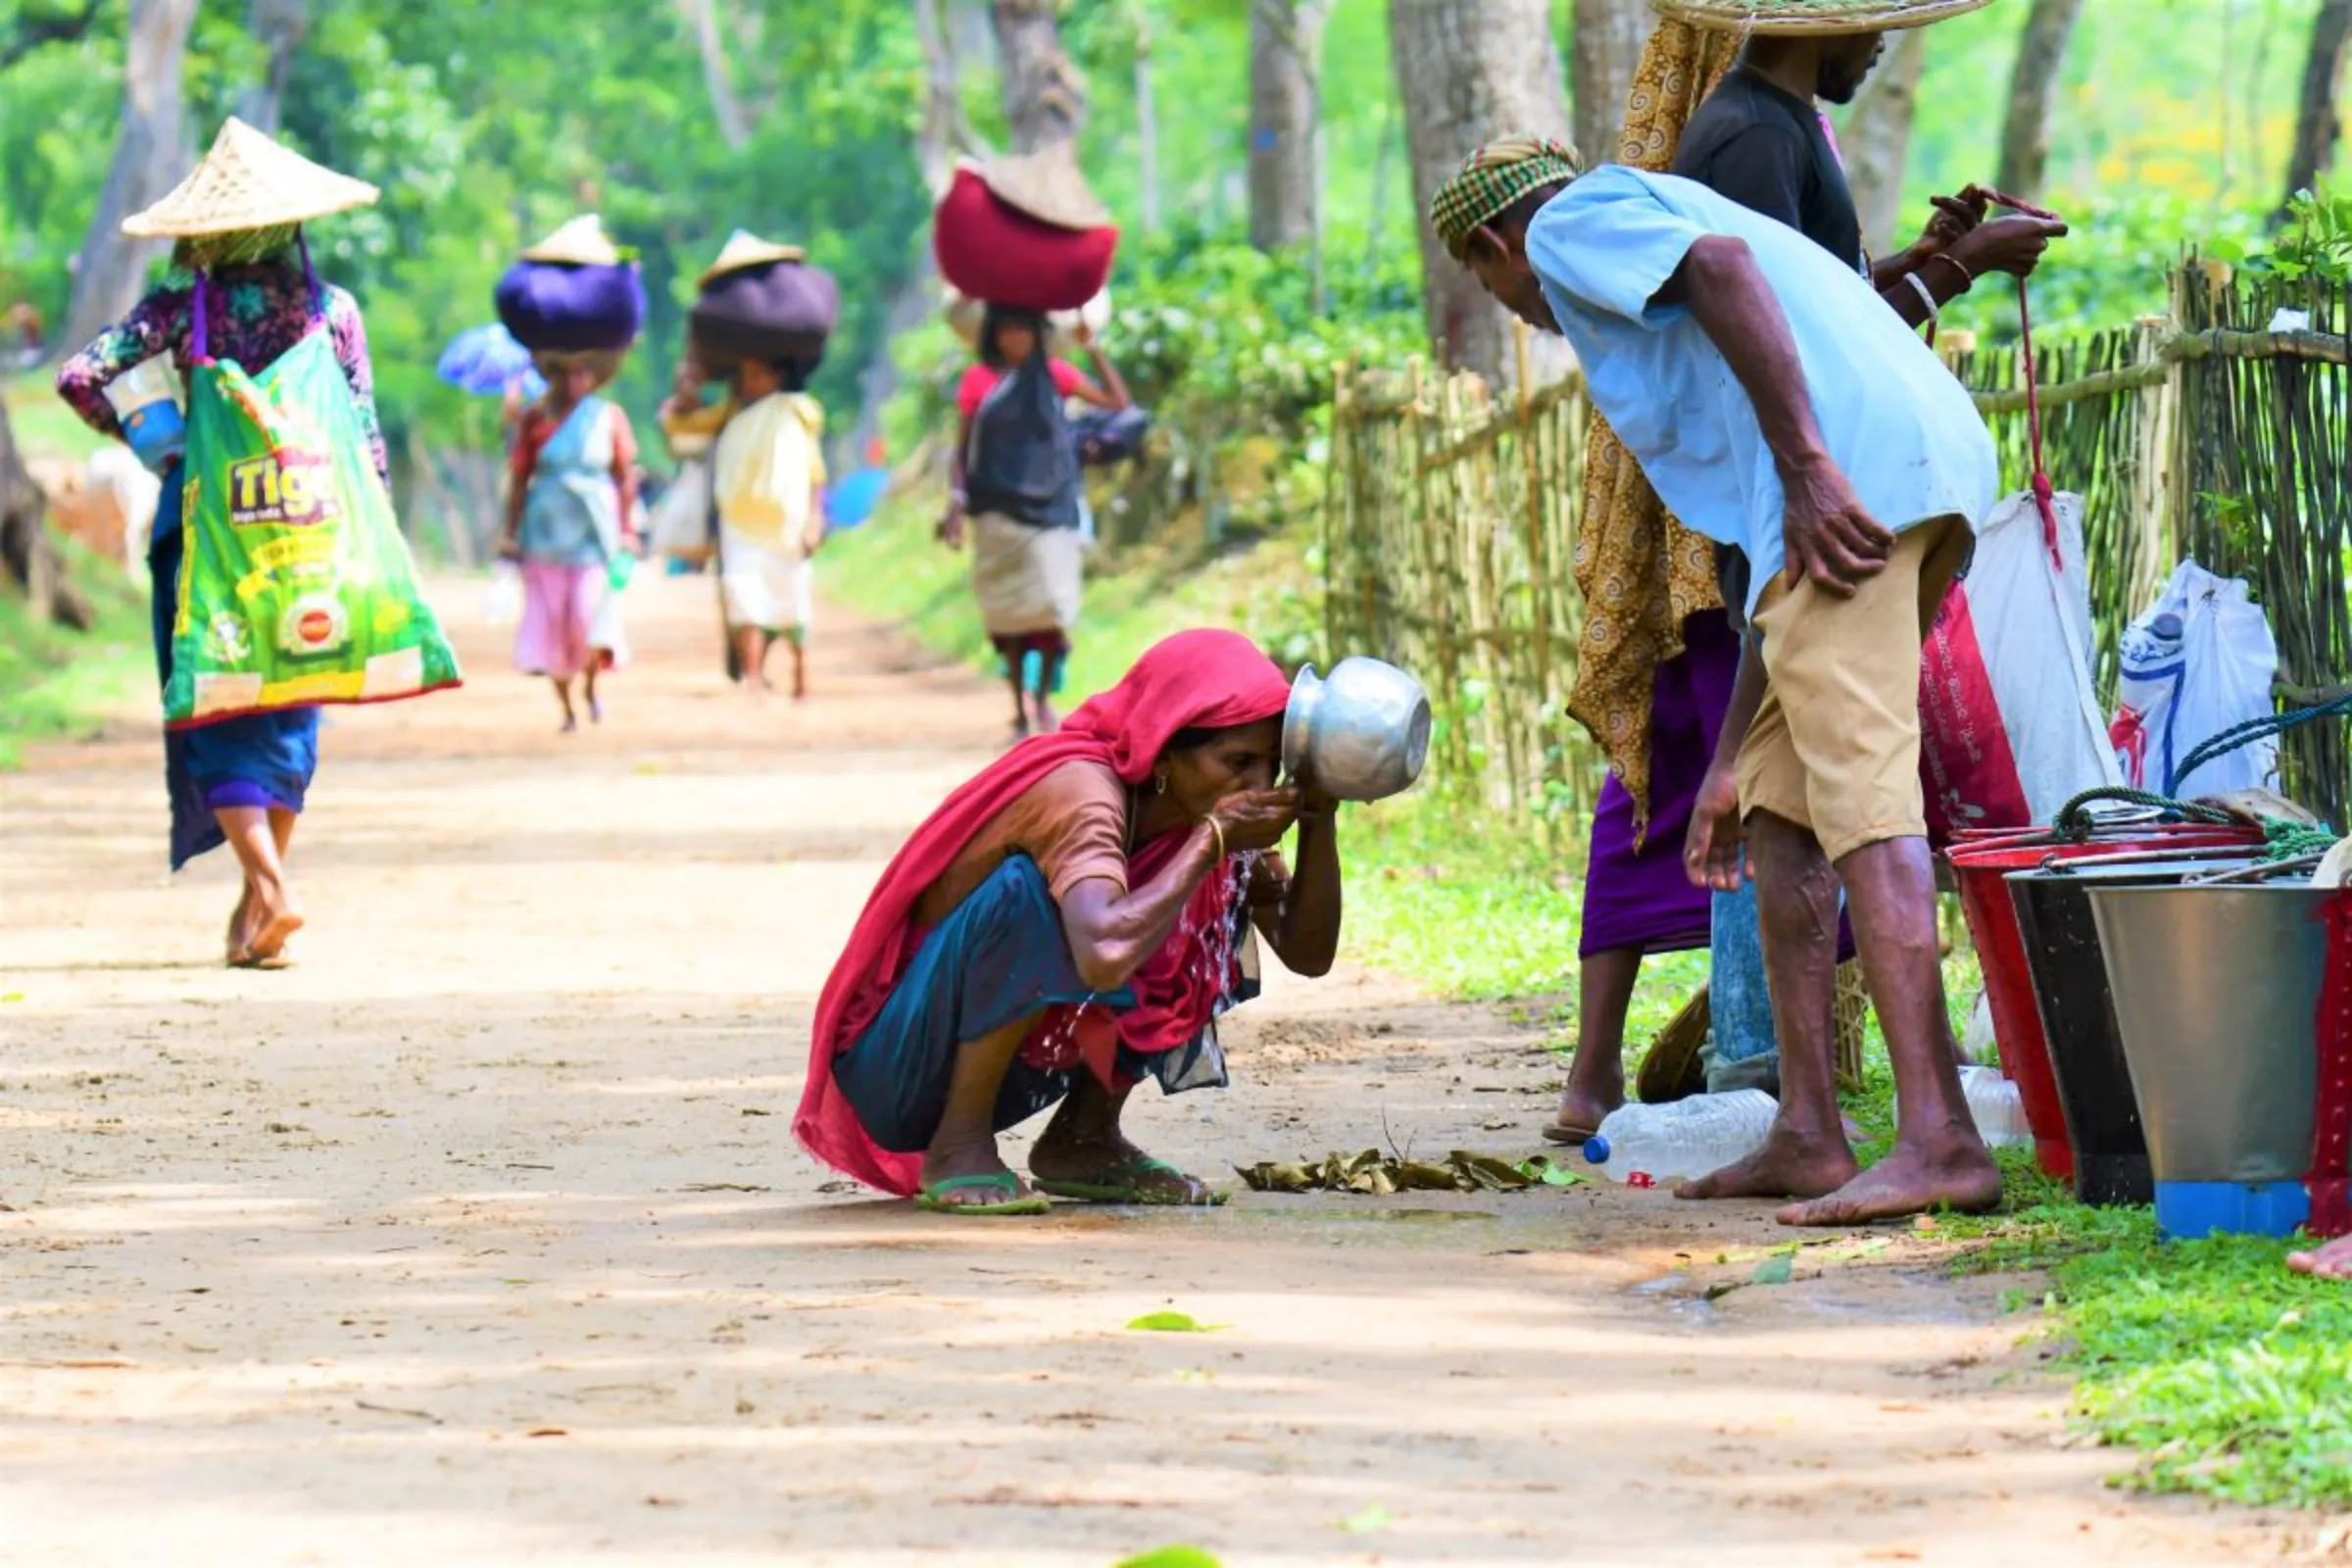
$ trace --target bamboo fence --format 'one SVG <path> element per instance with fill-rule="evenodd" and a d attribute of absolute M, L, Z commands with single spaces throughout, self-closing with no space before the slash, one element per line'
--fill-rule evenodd
<path fill-rule="evenodd" d="M 2352 289 L 2230 277 L 2194 264 L 2175 275 L 2169 315 L 2036 347 L 2045 464 L 2058 487 L 2083 495 L 2099 689 L 2112 699 L 2121 631 L 2149 604 L 2183 555 L 2251 583 L 2279 641 L 2279 704 L 2288 710 L 2342 693 L 2352 675 L 2352 370 L 2345 352 Z M 1572 579 L 1588 405 L 1579 381 L 1496 397 L 1473 376 L 1441 376 L 1417 363 L 1400 371 L 1348 368 L 1338 377 L 1325 519 L 1326 633 L 1331 656 L 1369 652 L 1414 670 L 1429 688 L 1440 718 L 1434 772 L 1520 821 L 1579 820 L 1591 810 L 1602 776 L 1597 750 L 1565 713 L 1583 612 Z M 1946 357 L 1987 418 L 2009 489 L 2024 489 L 2031 473 L 2028 415 L 2017 350 L 1960 347 Z M 2352 826 L 2352 755 L 2340 723 L 2319 722 L 2287 737 L 2285 791 L 2341 826 Z M 2307 318 L 2270 330 L 2279 308 Z"/>

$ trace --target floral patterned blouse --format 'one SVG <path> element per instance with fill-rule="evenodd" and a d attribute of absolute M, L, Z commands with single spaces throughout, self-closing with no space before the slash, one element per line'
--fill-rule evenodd
<path fill-rule="evenodd" d="M 102 434 L 120 436 L 120 423 L 104 390 L 115 378 L 168 350 L 184 376 L 188 367 L 193 279 L 177 270 L 140 300 L 124 318 L 65 363 L 58 375 L 57 391 L 84 422 Z M 259 371 L 295 345 L 313 324 L 313 304 L 303 271 L 283 263 L 218 269 L 209 289 L 209 347 L 212 354 Z M 372 374 L 363 318 L 352 296 L 336 286 L 321 284 L 323 312 L 336 359 L 350 384 L 374 465 L 389 486 L 388 457 L 372 393 Z"/>

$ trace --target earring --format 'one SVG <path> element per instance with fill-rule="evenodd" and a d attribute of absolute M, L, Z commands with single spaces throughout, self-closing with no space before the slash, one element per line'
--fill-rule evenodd
<path fill-rule="evenodd" d="M 1154 774 L 1154 795 L 1164 795 L 1168 787 L 1168 775 L 1164 772 L 1159 772 Z"/>

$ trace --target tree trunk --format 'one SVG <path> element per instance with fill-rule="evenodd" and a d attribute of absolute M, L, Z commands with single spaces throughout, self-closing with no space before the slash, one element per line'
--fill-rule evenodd
<path fill-rule="evenodd" d="M 1516 380 L 1509 316 L 1445 249 L 1425 220 L 1430 199 L 1471 151 L 1486 141 L 1518 131 L 1566 138 L 1570 130 L 1561 61 L 1550 32 L 1547 0 L 1390 0 L 1392 54 L 1403 109 L 1431 337 L 1446 367 L 1476 371 L 1497 386 Z M 1564 346 L 1538 339 L 1537 378 L 1553 377 L 1570 363 Z"/>
<path fill-rule="evenodd" d="M 120 233 L 122 220 L 158 200 L 172 187 L 184 163 L 181 76 L 183 57 L 198 0 L 130 0 L 122 128 L 109 173 L 81 249 L 69 311 L 66 343 L 76 348 L 129 310 L 142 294 L 148 264 L 160 248 L 155 242 L 132 239 Z"/>
<path fill-rule="evenodd" d="M 272 136 L 279 130 L 282 97 L 295 56 L 307 36 L 310 24 L 308 0 L 252 0 L 249 13 L 251 33 L 267 54 L 263 78 L 242 95 L 237 113 L 242 120 Z"/>
<path fill-rule="evenodd" d="M 1572 81 L 1575 142 L 1588 167 L 1618 160 L 1618 141 L 1637 65 L 1655 19 L 1645 0 L 1575 0 L 1572 32 Z"/>
<path fill-rule="evenodd" d="M 682 13 L 695 31 L 701 64 L 717 129 L 724 143 L 732 150 L 740 150 L 748 143 L 752 126 L 730 74 L 727 45 L 720 30 L 717 0 L 679 0 Z"/>
<path fill-rule="evenodd" d="M 1927 38 L 1933 29 L 1913 28 L 1890 33 L 1886 54 L 1856 99 L 1839 141 L 1866 246 L 1876 255 L 1894 247 Z"/>
<path fill-rule="evenodd" d="M 5 408 L 0 406 L 0 571 L 25 598 L 33 617 L 87 631 L 96 618 L 88 600 L 71 585 L 45 526 L 46 498 L 21 459 Z"/>
<path fill-rule="evenodd" d="M 2352 0 L 2323 0 L 2313 29 L 2280 216 L 2293 196 L 2316 185 L 2329 168 L 2343 130 L 2342 94 L 2348 55 L 2352 57 Z"/>
<path fill-rule="evenodd" d="M 1138 140 L 1140 227 L 1147 238 L 1157 233 L 1162 225 L 1158 155 L 1158 133 L 1152 59 L 1152 41 L 1149 20 L 1140 4 L 1134 11 L 1135 42 L 1134 94 Z"/>
<path fill-rule="evenodd" d="M 2045 177 L 2053 112 L 2071 36 L 2083 9 L 2084 0 L 2034 0 L 2026 22 L 2012 77 L 1996 183 L 2001 191 L 2030 201 L 2038 196 Z"/>
<path fill-rule="evenodd" d="M 926 61 L 925 110 L 917 134 L 916 157 L 926 184 L 935 197 L 946 192 L 958 155 L 985 156 L 988 150 L 973 130 L 963 111 L 958 57 L 942 0 L 913 0 L 914 26 Z M 916 328 L 939 308 L 940 296 L 934 252 L 926 240 L 892 298 L 881 336 L 859 378 L 859 413 L 850 435 L 851 466 L 863 462 L 863 454 L 879 432 L 882 413 L 901 382 L 892 346 L 901 336 Z"/>
<path fill-rule="evenodd" d="M 1270 252 L 1302 243 L 1314 234 L 1320 172 L 1317 148 L 1321 40 L 1330 0 L 1252 0 L 1250 16 L 1250 114 L 1249 156 L 1250 229 L 1252 246 Z"/>
<path fill-rule="evenodd" d="M 992 0 L 991 14 L 1002 67 L 1004 106 L 1010 130 L 1011 150 L 1019 155 L 1074 140 L 1084 122 L 1088 105 L 1084 85 L 1063 45 L 1058 26 L 1058 0 Z"/>

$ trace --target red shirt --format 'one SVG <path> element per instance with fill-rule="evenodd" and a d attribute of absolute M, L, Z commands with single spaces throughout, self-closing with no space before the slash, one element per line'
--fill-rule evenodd
<path fill-rule="evenodd" d="M 1008 372 L 1007 368 L 981 363 L 968 367 L 957 386 L 956 403 L 961 416 L 968 420 L 977 414 L 982 404 Z M 1086 383 L 1086 377 L 1074 365 L 1056 358 L 1049 362 L 1054 386 L 1065 398 L 1075 396 Z"/>

